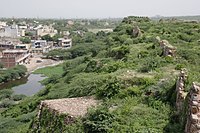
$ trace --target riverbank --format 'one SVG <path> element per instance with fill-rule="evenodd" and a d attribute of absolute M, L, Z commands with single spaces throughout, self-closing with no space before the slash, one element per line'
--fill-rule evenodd
<path fill-rule="evenodd" d="M 63 61 L 57 61 L 50 59 L 43 59 L 39 56 L 35 56 L 31 58 L 30 59 L 30 63 L 28 64 L 23 64 L 26 66 L 28 74 L 32 73 L 33 72 L 38 69 L 50 66 L 53 66 L 63 63 Z"/>

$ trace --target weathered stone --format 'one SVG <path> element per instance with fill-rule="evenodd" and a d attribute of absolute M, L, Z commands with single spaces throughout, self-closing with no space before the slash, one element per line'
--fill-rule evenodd
<path fill-rule="evenodd" d="M 193 82 L 193 84 L 188 95 L 188 102 L 189 106 L 188 104 L 187 117 L 187 122 L 185 128 L 185 133 L 199 133 L 200 131 L 200 112 L 199 108 L 200 98 L 200 84 Z"/>
<path fill-rule="evenodd" d="M 163 50 L 163 56 L 175 56 L 176 50 L 176 48 L 170 44 L 169 43 L 167 40 L 162 40 L 161 42 L 160 40 L 160 45 Z"/>
<path fill-rule="evenodd" d="M 142 36 L 141 35 L 141 31 L 139 27 L 137 26 L 135 26 L 132 31 L 133 38 L 134 37 Z"/>
<path fill-rule="evenodd" d="M 47 100 L 41 101 L 41 103 L 39 107 L 38 115 L 37 116 L 37 120 L 33 123 L 32 127 L 33 129 L 38 131 L 42 128 L 46 128 L 43 122 L 40 120 L 47 116 L 46 111 L 47 110 L 49 116 L 55 117 L 59 119 L 59 117 L 61 117 L 63 118 L 61 122 L 65 124 L 66 125 L 76 122 L 77 118 L 79 117 L 83 117 L 87 112 L 88 108 L 92 107 L 96 107 L 99 102 L 92 97 L 79 97 L 77 98 L 69 98 L 61 99 Z M 50 124 L 50 127 L 55 127 L 57 122 L 53 120 L 51 119 L 52 120 L 47 120 L 46 123 Z M 51 124 L 54 123 L 55 122 L 55 124 Z"/>
<path fill-rule="evenodd" d="M 182 111 L 183 106 L 186 95 L 185 91 L 184 93 L 185 89 L 184 86 L 186 78 L 187 77 L 186 70 L 181 70 L 176 84 L 176 95 L 177 93 L 176 100 L 176 106 L 178 113 Z"/>

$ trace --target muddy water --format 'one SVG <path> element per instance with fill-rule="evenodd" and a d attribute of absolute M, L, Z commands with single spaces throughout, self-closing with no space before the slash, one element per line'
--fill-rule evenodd
<path fill-rule="evenodd" d="M 23 94 L 27 96 L 30 96 L 35 94 L 43 88 L 45 87 L 39 82 L 46 78 L 47 77 L 45 77 L 39 74 L 30 74 L 28 77 L 20 79 L 20 80 L 11 81 L 7 83 L 0 85 L 0 89 L 13 89 L 15 95 L 16 94 Z"/>

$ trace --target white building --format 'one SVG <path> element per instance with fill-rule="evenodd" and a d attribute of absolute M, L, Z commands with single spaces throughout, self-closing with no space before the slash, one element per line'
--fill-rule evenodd
<path fill-rule="evenodd" d="M 0 28 L 6 27 L 7 23 L 6 25 L 6 22 L 0 21 Z"/>
<path fill-rule="evenodd" d="M 40 54 L 49 52 L 51 50 L 52 46 L 48 45 L 46 40 L 33 40 L 32 43 L 31 52 L 34 53 Z"/>
<path fill-rule="evenodd" d="M 58 40 L 58 46 L 64 48 L 71 48 L 72 46 L 72 39 L 60 38 Z"/>
<path fill-rule="evenodd" d="M 16 38 L 20 36 L 18 29 L 18 26 L 14 24 L 11 26 L 6 26 L 0 29 L 0 37 L 5 37 Z"/>
<path fill-rule="evenodd" d="M 51 24 L 50 26 L 44 25 L 45 26 L 39 25 L 38 27 L 34 28 L 37 32 L 37 36 L 41 36 L 48 35 L 49 34 L 52 38 L 56 33 L 57 35 L 57 30 L 55 30 L 52 26 Z"/>

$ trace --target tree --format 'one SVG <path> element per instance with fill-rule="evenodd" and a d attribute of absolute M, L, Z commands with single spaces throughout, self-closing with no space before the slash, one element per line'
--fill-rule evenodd
<path fill-rule="evenodd" d="M 43 40 L 49 41 L 53 41 L 53 38 L 48 34 L 43 36 L 40 38 Z"/>
<path fill-rule="evenodd" d="M 0 61 L 0 68 L 3 68 L 3 65 Z"/>
<path fill-rule="evenodd" d="M 33 33 L 31 32 L 25 32 L 25 36 L 27 36 L 32 37 L 33 35 Z"/>
<path fill-rule="evenodd" d="M 31 41 L 29 37 L 24 37 L 20 38 L 20 41 L 24 44 L 25 44 L 31 43 Z"/>
<path fill-rule="evenodd" d="M 117 59 L 121 59 L 125 57 L 127 53 L 128 54 L 130 52 L 129 47 L 125 45 L 121 45 L 123 46 L 116 47 L 111 50 L 111 56 Z"/>

